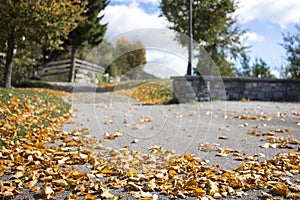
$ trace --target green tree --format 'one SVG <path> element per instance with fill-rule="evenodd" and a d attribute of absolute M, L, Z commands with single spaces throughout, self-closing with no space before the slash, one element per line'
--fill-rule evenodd
<path fill-rule="evenodd" d="M 113 61 L 114 47 L 111 43 L 104 39 L 103 40 L 100 45 L 96 46 L 92 51 L 89 51 L 88 55 L 85 56 L 86 59 L 92 63 L 94 63 L 105 68 L 107 68 L 111 63 Z"/>
<path fill-rule="evenodd" d="M 147 61 L 146 60 L 146 51 L 143 45 L 140 41 L 136 41 L 132 43 L 131 43 L 127 40 L 123 38 L 122 38 L 117 41 L 114 51 L 114 57 L 117 58 L 110 66 L 108 70 L 109 73 L 113 76 L 120 76 L 126 74 L 129 78 L 134 79 L 138 79 L 139 76 L 142 71 L 143 73 L 143 68 Z"/>
<path fill-rule="evenodd" d="M 283 34 L 283 42 L 281 45 L 286 51 L 287 58 L 286 58 L 288 63 L 287 70 L 292 78 L 300 78 L 300 24 L 296 24 L 295 26 L 297 31 L 297 33 L 293 34 L 289 33 L 285 34 Z"/>
<path fill-rule="evenodd" d="M 271 72 L 270 68 L 265 61 L 261 58 L 256 58 L 255 61 L 252 66 L 251 75 L 252 77 L 269 78 L 274 78 L 274 76 Z"/>
<path fill-rule="evenodd" d="M 241 55 L 240 63 L 241 65 L 241 69 L 236 68 L 235 71 L 236 75 L 240 77 L 251 77 L 251 73 L 250 58 L 246 53 L 247 52 L 243 52 Z"/>
<path fill-rule="evenodd" d="M 76 27 L 79 21 L 84 20 L 81 15 L 84 11 L 85 5 L 85 1 L 74 1 L 70 0 L 54 1 L 48 1 L 44 0 L 38 1 L 32 1 L 11 0 L 7 1 L 2 1 L 0 5 L 0 24 L 1 28 L 0 37 L 0 49 L 6 53 L 6 57 L 4 75 L 4 83 L 7 88 L 11 87 L 12 68 L 14 52 L 23 49 L 31 50 L 33 46 L 40 48 L 42 47 L 48 50 L 59 49 L 63 41 L 63 39 L 67 37 L 68 33 Z"/>
<path fill-rule="evenodd" d="M 274 76 L 271 72 L 270 66 L 268 66 L 266 62 L 261 58 L 255 58 L 255 59 L 254 63 L 250 64 L 250 57 L 243 53 L 242 56 L 241 64 L 241 68 L 240 70 L 236 70 L 236 75 L 242 77 L 249 77 L 268 78 L 274 78 Z"/>
<path fill-rule="evenodd" d="M 193 0 L 193 39 L 200 44 L 209 54 L 216 65 L 217 65 L 221 75 L 229 76 L 233 75 L 233 60 L 237 59 L 244 50 L 245 48 L 241 42 L 241 36 L 245 32 L 238 27 L 236 18 L 233 15 L 237 8 L 235 1 L 231 0 Z M 188 35 L 188 1 L 183 1 L 161 0 L 160 6 L 162 11 L 162 15 L 166 17 L 170 23 L 170 29 L 174 30 L 182 34 Z M 177 38 L 183 46 L 187 45 L 186 37 L 182 37 L 178 36 Z M 199 60 L 198 67 L 202 67 L 203 61 Z M 200 72 L 208 73 L 211 71 L 199 69 Z M 210 74 L 202 74 L 206 76 Z"/>
<path fill-rule="evenodd" d="M 77 28 L 70 32 L 68 39 L 68 43 L 70 43 L 71 47 L 71 69 L 69 79 L 70 83 L 74 81 L 75 71 L 75 57 L 77 48 L 84 45 L 84 44 L 88 43 L 89 47 L 93 47 L 96 46 L 102 42 L 105 33 L 107 28 L 107 24 L 101 24 L 100 22 L 104 15 L 99 15 L 99 13 L 105 9 L 109 2 L 108 0 L 88 0 L 87 9 L 86 13 L 84 14 L 85 18 L 85 20 L 81 21 L 77 27 Z"/>

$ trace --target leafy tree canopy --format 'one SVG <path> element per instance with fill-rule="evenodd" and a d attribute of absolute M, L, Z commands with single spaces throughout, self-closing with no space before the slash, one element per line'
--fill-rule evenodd
<path fill-rule="evenodd" d="M 241 41 L 241 35 L 245 32 L 237 26 L 237 21 L 233 14 L 237 8 L 235 1 L 231 0 L 193 0 L 193 39 L 204 47 L 204 48 L 218 67 L 221 75 L 233 76 L 233 60 L 237 59 L 244 50 L 245 48 Z M 184 35 L 188 35 L 188 9 L 189 1 L 161 0 L 160 6 L 162 11 L 162 15 L 166 17 L 170 23 L 170 29 L 174 30 Z M 180 37 L 176 37 L 183 46 L 187 45 L 186 37 Z M 209 75 L 209 70 L 199 70 L 205 75 Z M 201 60 L 197 67 L 206 67 L 201 65 Z"/>
<path fill-rule="evenodd" d="M 140 41 L 129 42 L 129 41 L 123 38 L 122 38 L 117 41 L 117 42 L 114 49 L 114 58 L 117 58 L 116 59 L 110 66 L 108 70 L 109 73 L 113 76 L 120 76 L 125 74 L 130 77 L 128 78 L 134 79 L 138 79 L 138 77 L 143 70 L 143 67 L 146 63 L 146 50 L 143 45 Z"/>
<path fill-rule="evenodd" d="M 10 1 L 2 1 L 0 5 L 0 24 L 1 28 L 0 37 L 0 51 L 5 52 L 6 56 L 4 78 L 5 86 L 10 88 L 11 84 L 12 65 L 14 52 L 16 49 L 17 51 L 25 49 L 29 51 L 36 50 L 43 48 L 49 50 L 59 49 L 64 40 L 68 35 L 84 18 L 82 15 L 85 11 L 86 0 L 78 0 L 74 1 L 70 0 L 52 1 L 45 1 L 47 0 L 34 1 L 8 0 Z"/>

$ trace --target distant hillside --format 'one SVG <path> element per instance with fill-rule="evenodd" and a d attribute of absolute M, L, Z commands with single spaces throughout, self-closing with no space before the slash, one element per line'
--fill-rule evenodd
<path fill-rule="evenodd" d="M 155 79 L 161 79 L 152 74 L 148 73 L 144 71 L 141 73 L 141 75 L 140 79 L 142 80 Z"/>
<path fill-rule="evenodd" d="M 152 74 L 148 73 L 144 71 L 141 72 L 140 71 L 137 77 L 139 77 L 135 80 L 146 80 L 153 79 L 151 80 L 156 79 L 161 79 Z M 134 80 L 136 79 L 132 79 L 125 75 L 125 76 L 123 75 L 121 79 L 121 80 L 125 81 L 123 80 Z"/>

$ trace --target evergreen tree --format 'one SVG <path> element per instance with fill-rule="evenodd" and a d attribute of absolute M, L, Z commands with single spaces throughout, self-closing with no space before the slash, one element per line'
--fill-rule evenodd
<path fill-rule="evenodd" d="M 255 60 L 253 64 L 251 66 L 250 61 L 250 57 L 245 54 L 242 54 L 241 68 L 240 70 L 236 70 L 236 75 L 242 77 L 248 77 L 267 78 L 274 78 L 274 76 L 271 72 L 271 70 L 270 68 L 265 61 L 261 58 L 255 58 Z"/>
<path fill-rule="evenodd" d="M 296 24 L 296 28 L 297 32 L 296 34 L 287 33 L 286 36 L 284 33 L 283 36 L 283 40 L 284 42 L 280 45 L 283 46 L 286 51 L 287 59 L 288 63 L 287 70 L 292 78 L 300 78 L 300 24 Z"/>
<path fill-rule="evenodd" d="M 66 43 L 71 45 L 71 69 L 69 79 L 70 83 L 74 81 L 75 71 L 75 56 L 77 48 L 85 44 L 86 43 L 88 43 L 90 47 L 92 47 L 96 46 L 102 42 L 105 32 L 106 32 L 107 24 L 101 24 L 100 22 L 104 15 L 99 16 L 99 13 L 105 9 L 109 2 L 108 0 L 88 0 L 87 9 L 86 13 L 84 14 L 85 18 L 85 20 L 81 21 L 77 27 L 77 28 L 72 31 L 69 35 L 69 39 Z"/>
<path fill-rule="evenodd" d="M 252 71 L 251 75 L 252 77 L 269 78 L 274 78 L 274 76 L 271 72 L 270 68 L 265 61 L 261 58 L 256 58 L 254 63 L 252 67 Z"/>
<path fill-rule="evenodd" d="M 193 9 L 193 39 L 200 44 L 208 53 L 217 66 L 221 74 L 221 75 L 232 76 L 233 74 L 233 64 L 231 60 L 237 59 L 245 48 L 241 42 L 241 36 L 244 32 L 237 25 L 237 21 L 233 14 L 237 8 L 235 1 L 231 0 L 194 0 L 192 5 Z M 170 23 L 170 28 L 184 35 L 188 35 L 188 9 L 189 1 L 183 1 L 161 0 L 161 5 L 162 15 L 166 17 Z M 176 37 L 183 46 L 187 45 L 186 37 L 180 37 Z M 204 61 L 199 60 L 198 67 L 206 67 L 201 64 Z M 199 69 L 200 72 L 209 73 L 210 69 L 206 70 Z M 201 74 L 205 76 L 210 74 Z"/>
<path fill-rule="evenodd" d="M 240 65 L 241 63 L 241 69 L 235 69 L 236 73 L 237 76 L 242 77 L 251 77 L 251 73 L 250 58 L 251 57 L 247 56 L 246 52 L 245 52 L 241 54 L 241 58 L 240 63 L 241 61 Z"/>

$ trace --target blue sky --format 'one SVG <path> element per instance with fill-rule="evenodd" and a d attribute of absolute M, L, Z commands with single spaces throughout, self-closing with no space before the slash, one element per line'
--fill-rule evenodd
<path fill-rule="evenodd" d="M 278 44 L 283 41 L 282 37 L 282 33 L 295 32 L 295 23 L 300 22 L 300 0 L 239 0 L 239 8 L 236 13 L 241 27 L 247 31 L 244 42 L 251 47 L 249 51 L 252 61 L 257 57 L 264 59 L 272 69 L 273 73 L 277 74 L 280 69 L 280 65 L 284 64 L 285 50 Z M 159 6 L 159 0 L 111 0 L 105 11 L 105 16 L 104 21 L 109 22 L 106 38 L 116 37 L 130 31 L 137 31 L 144 28 L 165 28 L 168 24 L 167 20 L 163 17 L 157 17 L 160 13 Z M 150 63 L 144 68 L 149 72 L 154 72 L 163 74 L 176 75 L 184 75 L 185 71 L 185 62 L 182 58 L 174 59 L 174 55 L 170 56 L 166 55 L 162 56 L 162 52 L 156 52 L 149 50 L 147 53 L 147 59 Z M 161 66 L 173 66 L 173 68 L 165 69 Z M 160 67 L 155 67 L 152 63 L 156 63 Z"/>

